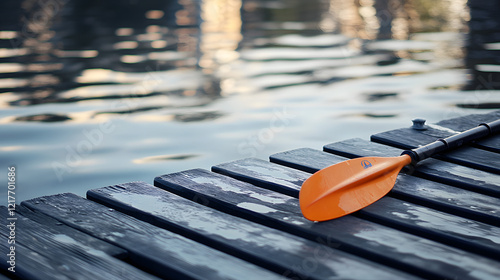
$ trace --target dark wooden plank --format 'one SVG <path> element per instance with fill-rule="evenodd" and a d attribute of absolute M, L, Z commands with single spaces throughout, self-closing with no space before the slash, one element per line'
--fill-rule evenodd
<path fill-rule="evenodd" d="M 251 279 L 253 275 L 265 275 L 259 278 L 273 278 L 267 271 L 259 270 L 256 266 L 208 247 L 176 234 L 131 217 L 107 207 L 72 194 L 61 194 L 24 201 L 22 205 L 50 216 L 65 224 L 128 250 L 131 263 L 164 278 L 193 279 Z"/>
<path fill-rule="evenodd" d="M 421 131 L 410 128 L 403 128 L 375 134 L 370 137 L 372 141 L 404 149 L 412 149 L 435 141 L 440 138 L 444 138 L 453 134 L 448 131 L 429 127 L 427 130 Z M 481 170 L 498 174 L 500 174 L 500 154 L 466 145 L 457 149 L 434 156 L 436 158 L 459 164 Z"/>
<path fill-rule="evenodd" d="M 0 209 L 0 217 L 3 221 L 7 221 L 15 226 L 15 244 L 16 262 L 21 261 L 15 266 L 34 279 L 52 279 L 58 275 L 62 279 L 159 279 L 109 255 L 102 251 L 89 246 L 64 234 L 59 233 L 20 215 L 15 215 L 16 220 L 7 220 L 8 216 L 7 208 L 2 206 Z M 0 234 L 4 236 L 6 241 L 10 233 L 10 228 L 3 226 L 0 229 Z M 7 254 L 2 254 L 2 264 L 6 263 Z M 31 263 L 25 267 L 25 256 Z M 17 245 L 20 245 L 19 252 L 17 250 Z M 50 275 L 51 273 L 53 277 L 46 277 Z M 35 260 L 40 257 L 40 261 Z"/>
<path fill-rule="evenodd" d="M 417 168 L 413 171 L 412 175 L 455 186 L 465 189 L 500 198 L 500 175 L 448 162 L 430 158 L 419 163 Z M 338 155 L 350 158 L 370 156 L 377 156 L 386 157 L 397 156 L 401 154 L 403 150 L 389 146 L 356 138 L 329 144 L 324 146 L 324 151 Z"/>
<path fill-rule="evenodd" d="M 283 196 L 283 200 L 275 200 L 280 194 L 225 176 L 202 170 L 191 170 L 183 172 L 165 175 L 155 178 L 155 185 L 173 192 L 187 198 L 206 201 L 210 207 L 215 207 L 229 213 L 243 216 L 248 219 L 316 241 L 363 257 L 378 262 L 427 278 L 495 279 L 500 277 L 500 267 L 498 262 L 445 245 L 406 233 L 349 215 L 328 222 L 314 223 L 306 220 L 300 212 L 297 199 Z M 231 185 L 231 190 L 225 187 Z M 201 177 L 202 181 L 195 180 Z"/>
<path fill-rule="evenodd" d="M 369 262 L 360 258 L 296 236 L 233 216 L 205 206 L 145 183 L 119 184 L 119 188 L 112 186 L 89 191 L 87 195 L 89 198 L 156 225 L 176 232 L 202 243 L 260 265 L 288 277 L 293 277 L 304 279 L 399 279 L 410 277 L 392 269 Z M 270 200 L 285 203 L 291 198 L 283 196 L 268 196 Z M 205 176 L 200 176 L 192 179 L 196 181 L 210 182 L 213 178 Z M 237 190 L 231 185 L 220 186 L 227 190 Z M 314 263 L 314 268 L 310 267 L 305 263 Z M 252 275 L 256 279 L 261 279 L 256 275 Z M 263 206 L 259 211 L 266 211 Z"/>
<path fill-rule="evenodd" d="M 75 274 L 73 278 L 66 276 L 58 270 L 65 267 L 61 263 L 52 261 L 48 258 L 33 251 L 20 244 L 16 244 L 16 255 L 23 257 L 19 258 L 19 256 L 16 260 L 15 272 L 9 272 L 8 269 L 10 266 L 7 262 L 6 254 L 9 254 L 10 247 L 7 242 L 0 242 L 0 248 L 3 256 L 0 259 L 0 269 L 8 275 L 9 275 L 14 279 L 46 280 L 44 279 L 78 279 L 79 274 Z M 0 232 L 0 236 L 3 240 L 7 237 Z M 59 278 L 53 278 L 56 274 Z"/>
<path fill-rule="evenodd" d="M 29 225 L 31 230 L 37 230 L 34 228 L 42 228 L 53 234 L 57 234 L 61 236 L 66 236 L 63 238 L 70 238 L 76 240 L 84 245 L 107 254 L 116 258 L 123 259 L 127 258 L 128 252 L 122 248 L 116 246 L 75 229 L 64 224 L 48 216 L 33 211 L 23 206 L 16 206 L 16 214 L 28 218 L 37 224 L 30 223 Z M 28 230 L 28 228 L 23 228 L 23 230 Z"/>
<path fill-rule="evenodd" d="M 500 258 L 500 239 L 492 240 L 482 239 L 484 235 L 488 235 L 488 228 L 492 234 L 496 230 L 500 235 L 500 229 L 487 224 L 480 223 L 473 220 L 461 218 L 454 215 L 444 213 L 431 209 L 416 206 L 409 209 L 408 205 L 414 205 L 397 199 L 387 198 L 385 197 L 374 203 L 382 209 L 387 205 L 386 209 L 392 209 L 399 208 L 399 212 L 407 216 L 417 216 L 434 217 L 430 219 L 424 224 L 421 220 L 415 219 L 414 223 L 405 227 L 409 233 L 417 233 L 424 237 L 428 237 L 441 242 L 490 257 Z M 219 165 L 214 169 L 222 172 L 230 176 L 236 174 L 238 178 L 243 179 L 248 182 L 266 188 L 270 185 L 277 189 L 276 185 L 282 184 L 282 188 L 289 188 L 297 194 L 303 181 L 310 175 L 299 171 L 292 176 L 287 175 L 277 179 L 268 175 L 270 172 L 275 173 L 292 174 L 294 170 L 264 161 L 253 159 L 248 159 Z M 382 222 L 397 229 L 401 227 L 402 223 L 399 219 L 394 218 L 389 214 L 384 216 L 379 214 L 380 210 L 376 213 L 372 213 L 371 208 L 368 207 L 357 212 L 359 216 Z M 468 227 L 469 238 L 475 239 L 473 241 L 463 237 L 463 232 L 455 234 L 452 232 L 439 229 L 443 227 L 456 228 L 458 224 L 467 225 Z M 422 213 L 417 213 L 417 208 Z M 420 222 L 423 226 L 419 227 Z"/>
<path fill-rule="evenodd" d="M 454 131 L 461 132 L 473 128 L 477 126 L 481 123 L 486 123 L 494 121 L 500 119 L 500 111 L 496 111 L 486 114 L 475 114 L 439 121 L 437 125 Z M 498 153 L 500 153 L 500 135 L 496 135 L 487 138 L 487 139 L 477 141 L 472 145 Z"/>
<path fill-rule="evenodd" d="M 436 123 L 437 125 L 448 128 L 452 130 L 460 132 L 473 128 L 477 126 L 481 123 L 486 123 L 494 121 L 500 119 L 500 110 L 492 112 L 485 114 L 471 114 L 464 116 L 457 117 L 443 120 Z"/>
<path fill-rule="evenodd" d="M 304 180 L 308 178 L 311 174 L 301 171 L 287 168 L 258 159 L 252 158 L 245 159 L 234 161 L 229 163 L 221 164 L 212 167 L 212 171 L 232 177 L 239 180 L 259 185 L 263 184 L 266 189 L 272 190 L 298 198 L 298 192 Z"/>
<path fill-rule="evenodd" d="M 495 259 L 500 260 L 500 227 L 494 226 L 459 217 L 414 204 L 389 197 L 385 197 L 377 202 L 372 204 L 358 212 L 359 216 L 399 229 L 403 229 L 407 232 L 420 235 L 447 244 Z"/>
<path fill-rule="evenodd" d="M 337 156 L 332 154 L 324 153 L 314 149 L 308 148 L 293 149 L 295 150 L 286 151 L 274 154 L 270 156 L 270 162 L 300 170 L 309 173 L 313 173 L 325 167 L 347 160 L 347 158 L 343 156 Z M 296 158 L 299 160 L 292 160 Z"/>

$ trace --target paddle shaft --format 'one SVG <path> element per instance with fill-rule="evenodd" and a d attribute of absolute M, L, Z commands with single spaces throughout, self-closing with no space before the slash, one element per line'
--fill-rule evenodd
<path fill-rule="evenodd" d="M 489 123 L 481 123 L 479 126 L 451 136 L 443 139 L 439 139 L 436 141 L 416 149 L 408 150 L 403 152 L 402 154 L 408 154 L 412 159 L 412 165 L 420 161 L 430 157 L 436 154 L 441 152 L 459 147 L 466 143 L 479 139 L 486 136 L 494 134 L 500 132 L 500 119 Z"/>

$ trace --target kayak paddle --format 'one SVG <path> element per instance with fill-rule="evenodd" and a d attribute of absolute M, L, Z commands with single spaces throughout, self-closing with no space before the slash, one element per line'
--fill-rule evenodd
<path fill-rule="evenodd" d="M 400 171 L 404 166 L 417 163 L 438 153 L 459 147 L 468 142 L 496 133 L 500 131 L 500 119 L 489 123 L 483 123 L 476 127 L 415 149 L 404 151 L 399 157 L 366 157 L 351 159 L 325 168 L 315 173 L 303 183 L 299 195 L 300 207 L 304 217 L 312 221 L 323 221 L 337 218 L 354 212 L 371 204 L 386 195 L 393 187 Z"/>

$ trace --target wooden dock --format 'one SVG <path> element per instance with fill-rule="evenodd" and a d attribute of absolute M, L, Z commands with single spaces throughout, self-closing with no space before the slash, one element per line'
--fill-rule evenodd
<path fill-rule="evenodd" d="M 11 233 L 9 228 L 1 226 L 1 237 L 3 278 L 40 279 L 278 279 L 286 278 L 307 279 L 500 279 L 500 134 L 421 162 L 416 169 L 400 175 L 393 190 L 385 197 L 356 213 L 331 221 L 316 223 L 306 220 L 301 214 L 297 199 L 301 183 L 317 170 L 350 158 L 364 156 L 397 156 L 404 149 L 413 148 L 473 127 L 480 123 L 500 119 L 500 110 L 492 113 L 445 120 L 421 130 L 406 127 L 373 135 L 370 141 L 355 139 L 324 145 L 324 151 L 305 148 L 275 154 L 267 161 L 252 158 L 216 165 L 210 170 L 195 169 L 156 177 L 153 185 L 143 182 L 127 183 L 90 190 L 86 199 L 73 194 L 62 194 L 27 200 L 16 207 L 15 234 L 15 273 L 8 273 L 10 245 L 6 241 Z M 0 212 L 3 222 L 9 218 L 7 209 L 3 207 Z"/>

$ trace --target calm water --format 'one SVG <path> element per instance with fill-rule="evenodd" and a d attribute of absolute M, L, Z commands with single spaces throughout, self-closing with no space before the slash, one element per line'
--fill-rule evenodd
<path fill-rule="evenodd" d="M 463 62 L 468 13 L 464 1 L 413 1 L 414 5 L 384 4 L 374 5 L 374 1 L 314 0 L 241 1 L 237 0 L 121 1 L 69 1 L 61 0 L 31 1 L 3 0 L 0 6 L 0 143 L 1 181 L 7 182 L 7 166 L 17 166 L 17 202 L 38 196 L 67 192 L 83 195 L 89 189 L 130 181 L 152 182 L 155 176 L 192 168 L 206 168 L 219 163 L 249 157 L 267 158 L 270 154 L 300 147 L 320 148 L 325 144 L 354 137 L 367 139 L 373 133 L 410 125 L 412 118 L 423 117 L 432 122 L 465 114 L 488 111 L 462 108 L 498 98 L 489 91 L 459 91 L 469 78 Z"/>

